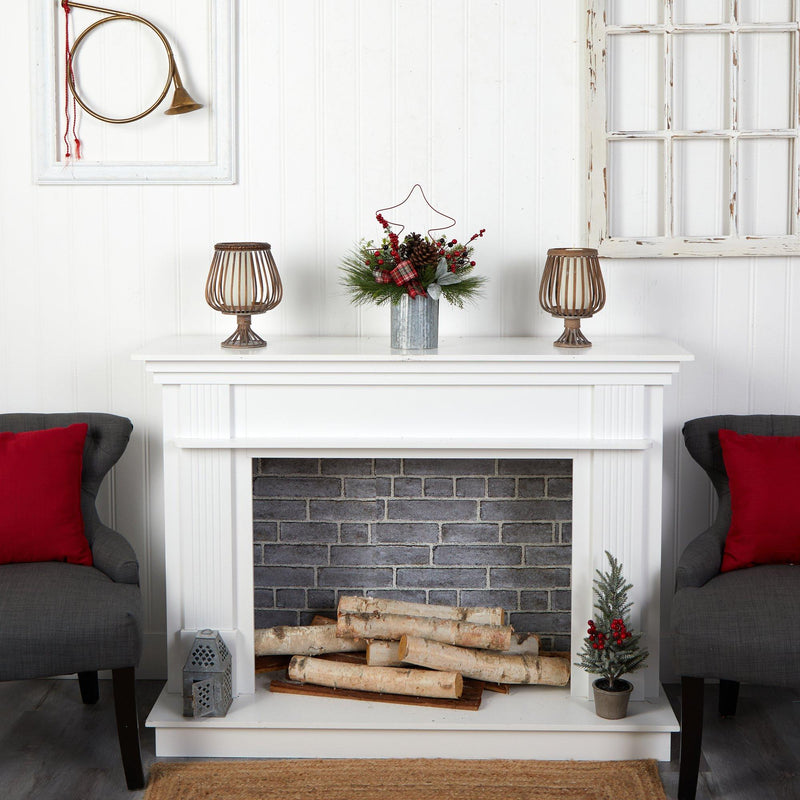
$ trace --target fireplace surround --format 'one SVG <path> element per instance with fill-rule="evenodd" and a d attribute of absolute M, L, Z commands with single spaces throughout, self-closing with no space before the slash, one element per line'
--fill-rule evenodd
<path fill-rule="evenodd" d="M 442 340 L 436 352 L 394 354 L 384 338 L 289 338 L 274 340 L 262 352 L 223 352 L 212 337 L 180 337 L 156 342 L 137 355 L 163 390 L 163 420 L 168 681 L 146 724 L 156 727 L 156 749 L 159 756 L 340 756 L 357 752 L 366 757 L 669 758 L 669 736 L 678 726 L 659 683 L 660 578 L 663 392 L 682 362 L 693 358 L 679 346 L 660 339 L 622 338 L 599 341 L 588 351 L 560 351 L 544 338 L 487 338 Z M 592 578 L 607 550 L 619 557 L 634 588 L 634 625 L 646 631 L 651 655 L 648 667 L 633 676 L 635 690 L 629 718 L 613 722 L 596 718 L 589 700 L 590 677 L 574 667 L 569 689 L 520 687 L 509 697 L 492 695 L 478 712 L 420 713 L 420 709 L 268 694 L 253 673 L 253 535 L 252 460 L 261 458 L 384 458 L 571 459 L 573 472 L 571 645 L 573 661 L 592 610 Z M 234 658 L 234 703 L 226 718 L 186 721 L 181 714 L 181 667 L 198 628 L 219 629 Z M 409 425 L 408 414 L 415 408 L 434 409 L 435 425 Z"/>

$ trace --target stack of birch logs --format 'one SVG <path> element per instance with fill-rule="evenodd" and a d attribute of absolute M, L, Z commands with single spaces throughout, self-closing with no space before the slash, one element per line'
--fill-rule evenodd
<path fill-rule="evenodd" d="M 540 655 L 538 637 L 533 634 L 517 633 L 507 624 L 503 608 L 461 607 L 422 604 L 365 597 L 342 596 L 338 605 L 336 625 L 285 626 L 255 630 L 255 652 L 256 656 L 289 655 L 288 677 L 295 681 L 336 688 L 440 698 L 460 698 L 463 688 L 463 678 L 503 684 L 540 684 L 563 686 L 569 682 L 570 667 L 568 658 Z M 366 652 L 366 664 L 348 663 L 318 658 L 324 654 Z"/>

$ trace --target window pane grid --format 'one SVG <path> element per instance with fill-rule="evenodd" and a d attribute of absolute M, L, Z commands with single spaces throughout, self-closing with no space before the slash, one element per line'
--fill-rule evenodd
<path fill-rule="evenodd" d="M 729 88 L 729 120 L 732 131 L 738 131 L 739 83 L 739 34 L 737 29 L 738 23 L 738 0 L 729 0 L 729 17 L 734 25 L 730 35 Z M 728 201 L 729 225 L 728 232 L 730 236 L 737 237 L 739 232 L 738 183 L 738 170 L 739 156 L 738 137 L 734 135 L 729 138 L 729 194 Z"/>
<path fill-rule="evenodd" d="M 673 41 L 672 34 L 665 31 L 663 36 L 664 48 L 664 115 L 666 134 L 664 164 L 664 191 L 666 195 L 663 209 L 664 217 L 664 234 L 670 238 L 674 236 L 675 220 L 675 209 L 674 198 L 675 190 L 673 169 L 674 157 L 674 148 L 671 134 L 673 121 L 674 78 L 673 57 Z M 664 16 L 665 28 L 671 27 L 673 20 L 673 0 L 665 0 L 664 9 Z"/>
<path fill-rule="evenodd" d="M 790 178 L 790 188 L 792 201 L 792 210 L 790 222 L 790 233 L 795 236 L 800 234 L 800 147 L 796 137 L 790 143 L 793 168 Z M 792 85 L 790 113 L 792 122 L 796 130 L 800 130 L 800 99 L 797 94 L 800 89 L 800 28 L 792 33 L 792 61 L 794 68 Z M 800 22 L 800 0 L 793 0 L 794 20 Z"/>
<path fill-rule="evenodd" d="M 758 239 L 770 239 L 777 247 L 797 249 L 800 232 L 800 144 L 797 140 L 800 126 L 800 0 L 792 0 L 793 20 L 788 22 L 739 22 L 738 0 L 727 0 L 727 23 L 675 23 L 672 0 L 664 0 L 663 23 L 642 25 L 604 25 L 600 39 L 592 38 L 595 45 L 609 36 L 635 36 L 645 34 L 660 34 L 662 38 L 663 60 L 663 130 L 608 130 L 608 119 L 604 128 L 605 151 L 607 165 L 612 141 L 641 140 L 661 141 L 663 149 L 663 168 L 661 195 L 663 202 L 662 237 L 636 237 L 612 236 L 608 215 L 599 241 L 606 237 L 613 241 L 636 243 L 665 241 L 665 245 L 680 250 L 680 242 L 711 244 L 728 240 L 732 243 Z M 676 130 L 674 126 L 675 92 L 675 35 L 690 36 L 698 33 L 727 34 L 727 101 L 728 125 L 718 130 Z M 727 144 L 728 154 L 727 175 L 727 235 L 681 236 L 676 231 L 676 199 L 677 195 L 675 158 L 677 141 L 719 140 Z M 742 33 L 790 33 L 792 69 L 788 128 L 740 129 L 740 37 Z M 787 235 L 756 236 L 740 234 L 739 140 L 787 140 L 790 160 L 789 193 L 791 210 Z M 604 11 L 604 0 L 595 0 L 594 7 Z M 751 253 L 756 245 L 748 244 Z M 689 249 L 686 254 L 696 254 Z M 610 85 L 609 75 L 605 84 Z"/>

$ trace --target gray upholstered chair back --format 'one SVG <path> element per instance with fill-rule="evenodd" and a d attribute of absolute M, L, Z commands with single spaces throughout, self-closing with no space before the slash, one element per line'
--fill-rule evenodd
<path fill-rule="evenodd" d="M 105 413 L 58 413 L 50 414 L 28 413 L 0 414 L 0 431 L 21 432 L 68 426 L 72 424 L 87 423 L 88 428 L 83 457 L 81 506 L 87 538 L 91 546 L 100 523 L 95 504 L 98 491 L 105 476 L 125 450 L 133 427 L 129 419 Z"/>
<path fill-rule="evenodd" d="M 707 472 L 719 496 L 727 494 L 729 489 L 718 433 L 719 429 L 730 429 L 742 434 L 789 436 L 800 436 L 800 416 L 776 415 L 718 415 L 691 420 L 684 425 L 683 432 L 687 449 L 698 464 Z"/>

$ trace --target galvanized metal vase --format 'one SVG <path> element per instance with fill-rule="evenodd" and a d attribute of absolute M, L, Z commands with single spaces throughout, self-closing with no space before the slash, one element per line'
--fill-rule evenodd
<path fill-rule="evenodd" d="M 391 305 L 391 348 L 398 350 L 429 350 L 438 348 L 438 327 L 439 301 L 427 296 L 418 296 L 413 298 L 404 293 L 399 303 Z"/>

